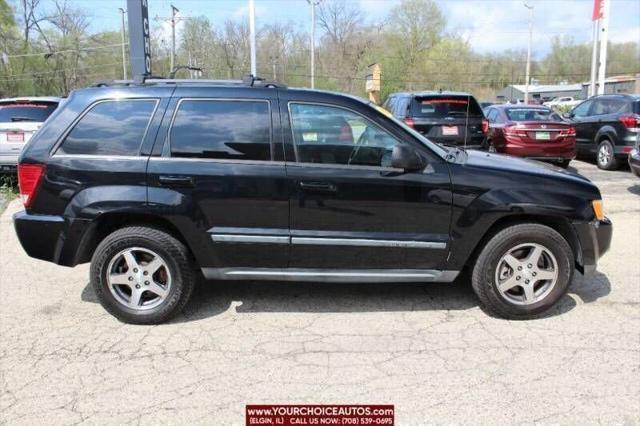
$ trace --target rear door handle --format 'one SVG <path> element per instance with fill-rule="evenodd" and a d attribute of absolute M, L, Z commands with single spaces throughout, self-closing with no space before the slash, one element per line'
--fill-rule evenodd
<path fill-rule="evenodd" d="M 193 177 L 187 176 L 181 176 L 161 175 L 158 179 L 161 185 L 169 186 L 184 187 L 190 187 L 194 186 L 194 181 Z"/>
<path fill-rule="evenodd" d="M 324 182 L 311 182 L 299 181 L 299 187 L 303 190 L 313 192 L 330 192 L 334 193 L 337 192 L 337 187 L 335 184 Z"/>

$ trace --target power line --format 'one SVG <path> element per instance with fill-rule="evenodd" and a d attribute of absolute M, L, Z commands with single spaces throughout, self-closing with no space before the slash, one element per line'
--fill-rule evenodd
<path fill-rule="evenodd" d="M 9 58 L 30 57 L 51 55 L 55 55 L 65 53 L 72 53 L 70 52 L 78 53 L 84 51 L 90 51 L 117 47 L 120 48 L 123 46 L 121 42 L 116 44 L 92 47 L 88 47 L 76 49 L 68 49 L 62 50 L 37 53 L 24 54 L 10 55 L 6 56 Z M 125 45 L 129 45 L 126 42 Z"/>

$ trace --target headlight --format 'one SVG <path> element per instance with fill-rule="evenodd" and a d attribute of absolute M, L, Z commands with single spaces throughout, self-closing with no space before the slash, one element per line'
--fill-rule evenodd
<path fill-rule="evenodd" d="M 592 205 L 595 216 L 597 220 L 604 220 L 605 217 L 604 212 L 603 204 L 602 200 L 592 200 Z"/>

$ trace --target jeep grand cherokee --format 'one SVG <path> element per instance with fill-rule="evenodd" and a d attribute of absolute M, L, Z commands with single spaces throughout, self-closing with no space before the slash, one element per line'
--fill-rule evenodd
<path fill-rule="evenodd" d="M 188 301 L 198 275 L 217 280 L 272 280 L 353 282 L 452 282 L 466 267 L 481 304 L 500 317 L 521 319 L 535 316 L 551 308 L 567 291 L 575 269 L 588 274 L 611 243 L 611 223 L 603 214 L 600 190 L 586 178 L 542 163 L 495 154 L 436 145 L 383 110 L 358 98 L 329 92 L 292 89 L 251 79 L 246 82 L 152 80 L 107 84 L 75 91 L 30 141 L 21 155 L 19 166 L 20 191 L 25 209 L 13 217 L 20 242 L 30 256 L 68 266 L 91 262 L 91 283 L 101 304 L 121 321 L 147 324 L 163 322 L 179 312 Z"/>

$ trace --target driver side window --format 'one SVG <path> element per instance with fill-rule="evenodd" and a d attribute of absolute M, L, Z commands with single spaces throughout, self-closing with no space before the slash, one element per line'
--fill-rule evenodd
<path fill-rule="evenodd" d="M 394 137 L 362 116 L 345 109 L 331 106 L 299 103 L 290 103 L 291 122 L 297 162 L 365 166 L 391 167 L 391 154 L 394 146 L 400 142 Z"/>

